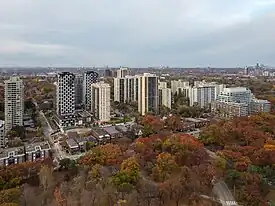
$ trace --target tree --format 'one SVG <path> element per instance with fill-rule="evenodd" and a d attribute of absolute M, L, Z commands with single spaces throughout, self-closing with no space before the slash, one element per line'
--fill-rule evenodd
<path fill-rule="evenodd" d="M 175 157 L 168 153 L 162 153 L 158 155 L 156 161 L 156 165 L 153 169 L 153 176 L 155 180 L 163 182 L 165 180 L 171 175 L 179 168 L 176 162 L 176 161 Z"/>
<path fill-rule="evenodd" d="M 0 204 L 10 203 L 11 205 L 11 203 L 16 204 L 18 204 L 20 199 L 21 193 L 19 188 L 13 188 L 9 189 L 0 191 Z"/>
<path fill-rule="evenodd" d="M 39 175 L 40 185 L 43 190 L 41 202 L 42 205 L 47 205 L 51 200 L 52 194 L 54 190 L 54 180 L 52 172 L 53 174 L 53 169 L 47 166 L 42 166 L 40 170 Z"/>

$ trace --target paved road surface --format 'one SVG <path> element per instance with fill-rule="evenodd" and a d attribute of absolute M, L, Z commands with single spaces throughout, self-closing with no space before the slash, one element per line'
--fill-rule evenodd
<path fill-rule="evenodd" d="M 225 182 L 221 181 L 219 181 L 214 185 L 213 189 L 214 195 L 215 193 L 218 197 L 223 206 L 236 206 L 238 205 L 236 201 L 231 192 L 227 186 Z"/>
<path fill-rule="evenodd" d="M 224 206 L 236 206 L 238 205 L 230 190 L 224 181 L 219 181 L 215 183 L 213 187 L 213 192 L 218 198 L 222 204 Z M 219 158 L 215 153 L 205 148 L 207 152 L 212 159 L 216 159 Z"/>

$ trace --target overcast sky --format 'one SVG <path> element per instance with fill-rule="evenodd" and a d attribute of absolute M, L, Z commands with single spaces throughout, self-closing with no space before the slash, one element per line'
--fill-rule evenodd
<path fill-rule="evenodd" d="M 136 67 L 159 66 L 176 66 L 185 67 L 208 66 L 223 67 L 253 65 L 258 62 L 275 66 L 275 0 L 96 0 L 0 0 L 0 66 L 123 66 Z"/>

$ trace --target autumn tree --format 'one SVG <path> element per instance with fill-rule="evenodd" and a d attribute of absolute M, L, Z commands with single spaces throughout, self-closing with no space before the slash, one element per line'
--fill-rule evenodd
<path fill-rule="evenodd" d="M 168 153 L 162 153 L 158 155 L 156 161 L 156 165 L 153 169 L 153 174 L 152 174 L 154 179 L 161 182 L 167 179 L 171 175 L 179 168 L 176 162 L 176 160 L 174 156 Z"/>

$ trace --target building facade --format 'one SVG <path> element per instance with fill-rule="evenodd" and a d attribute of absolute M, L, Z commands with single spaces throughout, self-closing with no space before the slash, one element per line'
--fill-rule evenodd
<path fill-rule="evenodd" d="M 104 122 L 110 121 L 110 85 L 103 82 L 99 82 L 91 85 L 91 100 L 92 104 L 91 108 L 92 112 L 94 115 L 99 121 Z"/>
<path fill-rule="evenodd" d="M 97 82 L 98 80 L 98 76 L 99 76 L 97 72 L 92 71 L 88 71 L 84 73 L 83 88 L 83 103 L 85 106 L 86 110 L 91 111 L 91 85 Z"/>
<path fill-rule="evenodd" d="M 173 95 L 177 93 L 175 92 L 177 92 L 179 87 L 189 87 L 189 83 L 188 81 L 178 80 L 172 80 L 171 83 L 171 90 Z"/>
<path fill-rule="evenodd" d="M 120 68 L 116 71 L 117 77 L 118 78 L 122 78 L 127 76 L 130 75 L 130 72 L 128 68 L 120 67 L 122 68 Z"/>
<path fill-rule="evenodd" d="M 159 109 L 159 101 L 158 78 L 155 74 L 145 73 L 142 75 L 138 76 L 138 110 L 141 115 L 145 115 L 147 112 L 151 112 L 158 113 Z"/>
<path fill-rule="evenodd" d="M 171 97 L 171 89 L 169 88 L 161 88 L 163 89 L 159 89 L 159 97 L 160 105 L 163 106 L 167 107 L 167 108 L 171 109 L 172 98 Z"/>
<path fill-rule="evenodd" d="M 5 131 L 5 126 L 4 121 L 0 120 L 0 147 L 2 148 L 6 146 Z"/>
<path fill-rule="evenodd" d="M 13 127 L 18 126 L 23 126 L 23 122 L 24 104 L 24 87 L 23 82 L 19 77 L 13 76 L 9 78 L 11 79 L 5 81 L 5 130 L 5 134 L 13 128 Z"/>
<path fill-rule="evenodd" d="M 271 104 L 268 100 L 256 99 L 252 99 L 251 103 L 250 104 L 250 113 L 253 114 L 263 112 L 270 112 L 271 110 Z"/>
<path fill-rule="evenodd" d="M 220 94 L 217 99 L 211 106 L 211 111 L 221 117 L 230 118 L 237 116 L 248 116 L 248 115 L 257 113 L 262 112 L 270 112 L 271 106 L 269 101 L 265 100 L 256 99 L 252 93 L 248 88 L 242 87 L 235 87 L 231 88 L 225 88 Z"/>
<path fill-rule="evenodd" d="M 127 77 L 119 78 L 114 78 L 114 101 L 127 103 L 128 102 L 135 102 L 137 101 L 138 93 L 138 80 L 137 76 L 125 76 Z"/>
<path fill-rule="evenodd" d="M 75 102 L 76 106 L 81 106 L 79 105 L 83 104 L 83 81 L 84 79 L 83 74 L 76 74 L 75 77 Z"/>
<path fill-rule="evenodd" d="M 59 120 L 59 124 L 63 127 L 67 127 L 74 126 L 75 124 L 75 76 L 73 73 L 67 72 L 62 72 L 57 75 L 56 96 L 56 112 L 58 116 Z"/>

